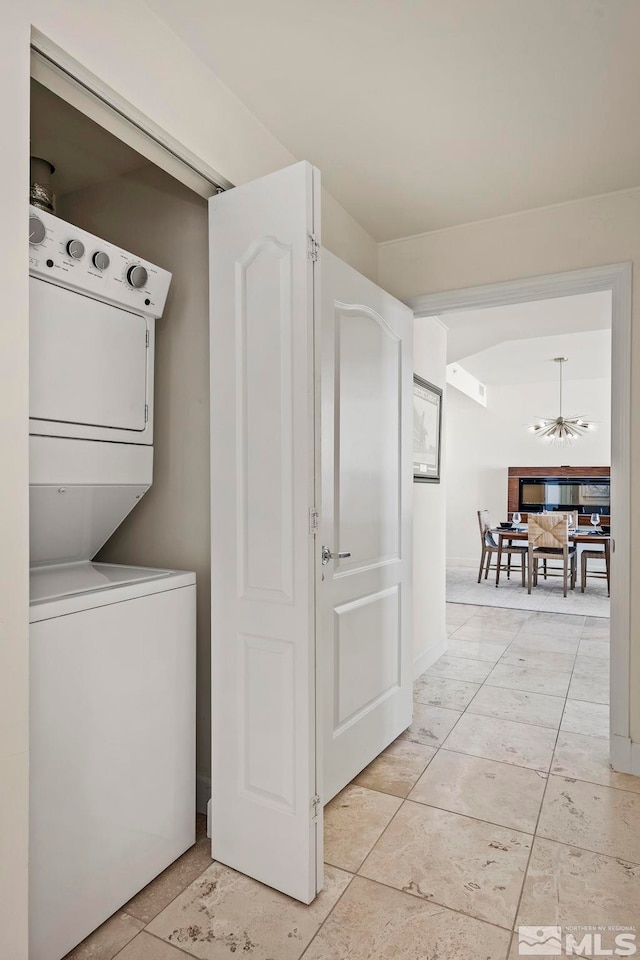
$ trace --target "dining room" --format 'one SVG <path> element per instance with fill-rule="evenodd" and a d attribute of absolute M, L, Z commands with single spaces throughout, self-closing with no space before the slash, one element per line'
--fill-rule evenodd
<path fill-rule="evenodd" d="M 611 301 L 608 293 L 595 293 L 448 315 L 448 386 L 443 446 L 447 477 L 447 598 L 450 602 L 601 617 L 609 617 L 611 483 Z M 529 537 L 530 523 L 535 525 L 535 537 Z"/>

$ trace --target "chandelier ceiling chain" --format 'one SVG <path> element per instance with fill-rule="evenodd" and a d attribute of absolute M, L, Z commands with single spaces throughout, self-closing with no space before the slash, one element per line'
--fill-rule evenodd
<path fill-rule="evenodd" d="M 588 421 L 581 417 L 563 417 L 563 364 L 568 361 L 568 357 L 556 357 L 553 361 L 559 364 L 559 415 L 555 418 L 541 418 L 535 423 L 530 425 L 529 429 L 537 436 L 552 442 L 567 443 L 579 438 L 595 427 L 594 423 Z"/>

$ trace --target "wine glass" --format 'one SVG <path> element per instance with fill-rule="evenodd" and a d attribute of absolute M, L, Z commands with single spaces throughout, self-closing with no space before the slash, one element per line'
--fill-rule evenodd
<path fill-rule="evenodd" d="M 512 519 L 514 526 L 518 527 L 520 525 L 521 521 L 521 513 L 519 512 L 514 512 L 512 516 Z"/>
<path fill-rule="evenodd" d="M 590 521 L 594 528 L 594 532 L 595 532 L 600 522 L 600 515 L 597 513 L 592 513 L 590 517 Z"/>

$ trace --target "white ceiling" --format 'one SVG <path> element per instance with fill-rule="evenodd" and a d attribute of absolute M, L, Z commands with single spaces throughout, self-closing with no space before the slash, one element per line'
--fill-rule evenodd
<path fill-rule="evenodd" d="M 640 182 L 640 125 L 635 121 L 640 80 L 640 3 L 636 0 L 292 0 L 180 0 L 147 0 L 148 5 L 175 31 L 294 155 L 320 166 L 325 185 L 377 240 L 385 240 L 636 185 Z M 203 123 L 216 123 L 202 104 Z"/>
<path fill-rule="evenodd" d="M 603 292 L 543 300 L 495 308 L 449 313 L 441 317 L 449 331 L 447 341 L 447 363 L 460 362 L 467 368 L 467 358 L 509 340 L 520 340 L 591 331 L 611 329 L 611 292 Z M 561 355 L 561 351 L 551 355 Z"/>
<path fill-rule="evenodd" d="M 130 172 L 148 164 L 147 160 L 109 132 L 33 79 L 31 85 L 31 154 L 50 161 L 57 168 L 52 178 L 52 189 L 57 197 Z"/>
<path fill-rule="evenodd" d="M 595 330 L 587 332 L 573 333 L 523 340 L 509 340 L 464 359 L 460 365 L 487 386 L 513 384 L 542 383 L 559 384 L 559 365 L 553 362 L 553 357 L 564 356 L 569 360 L 563 367 L 563 381 L 604 378 L 610 377 L 611 355 L 611 330 Z M 552 391 L 551 396 L 555 397 L 556 393 Z"/>

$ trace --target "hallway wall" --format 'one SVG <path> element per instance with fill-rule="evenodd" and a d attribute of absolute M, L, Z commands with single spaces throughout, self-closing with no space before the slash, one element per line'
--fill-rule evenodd
<path fill-rule="evenodd" d="M 446 505 L 447 495 L 446 452 L 443 445 L 441 452 L 441 483 L 414 483 L 414 518 L 413 531 L 414 553 L 414 675 L 419 677 L 446 649 L 447 638 L 446 633 Z M 414 320 L 414 373 L 443 390 L 443 422 L 442 439 L 446 434 L 446 423 L 448 396 L 446 384 L 446 356 L 447 330 L 437 317 Z"/>
<path fill-rule="evenodd" d="M 605 265 L 619 262 L 632 261 L 636 271 L 640 270 L 640 188 L 557 205 L 429 233 L 379 245 L 379 283 L 401 299 L 419 295 Z M 631 691 L 630 730 L 632 739 L 640 745 L 640 595 L 636 590 L 631 597 Z M 640 565 L 640 505 L 636 501 L 631 514 L 631 581 L 635 581 Z M 632 347 L 632 411 L 640 408 L 640 337 L 634 335 Z M 631 422 L 631 455 L 632 489 L 637 486 L 636 479 L 640 472 L 640 419 Z M 633 329 L 640 327 L 640 284 L 635 283 L 633 293 Z"/>

